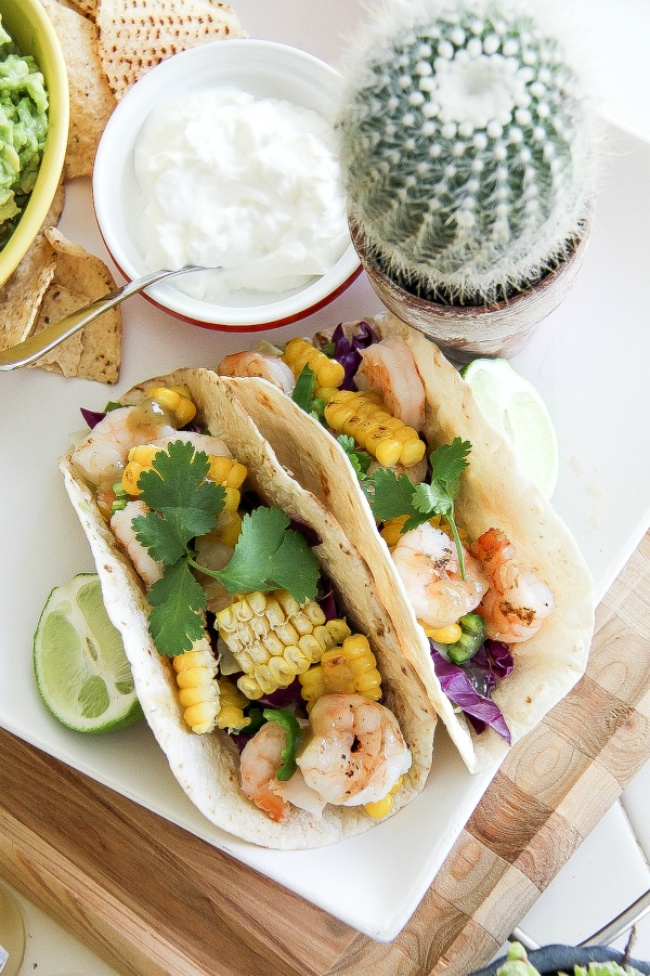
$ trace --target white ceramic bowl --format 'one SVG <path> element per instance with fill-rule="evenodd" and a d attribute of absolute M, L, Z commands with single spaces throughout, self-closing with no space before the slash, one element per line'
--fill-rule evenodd
<path fill-rule="evenodd" d="M 140 129 L 154 107 L 176 96 L 218 86 L 242 89 L 257 97 L 276 98 L 313 110 L 332 121 L 336 110 L 341 81 L 337 72 L 324 62 L 296 48 L 273 42 L 248 39 L 232 39 L 202 45 L 171 57 L 145 74 L 120 102 L 108 122 L 97 152 L 93 175 L 93 201 L 99 228 L 109 253 L 124 276 L 131 280 L 153 270 L 145 265 L 136 240 L 134 205 L 138 192 L 133 162 L 134 150 Z M 297 291 L 277 293 L 234 293 L 227 304 L 195 298 L 184 293 L 170 281 L 150 287 L 145 294 L 148 299 L 180 319 L 208 328 L 232 331 L 258 331 L 274 328 L 299 319 L 320 308 L 341 293 L 360 272 L 359 260 L 351 240 L 341 257 L 325 275 L 314 278 Z"/>

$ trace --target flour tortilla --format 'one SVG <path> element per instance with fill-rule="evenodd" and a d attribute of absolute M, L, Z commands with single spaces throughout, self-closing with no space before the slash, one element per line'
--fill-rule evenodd
<path fill-rule="evenodd" d="M 518 560 L 545 580 L 553 591 L 557 605 L 535 637 L 514 647 L 515 669 L 492 695 L 507 720 L 513 744 L 532 729 L 567 694 L 585 672 L 594 624 L 593 593 L 590 575 L 571 533 L 520 466 L 510 444 L 486 421 L 468 385 L 432 342 L 390 315 L 368 320 L 382 337 L 400 335 L 411 348 L 427 395 L 426 426 L 423 433 L 430 450 L 459 436 L 473 445 L 456 507 L 457 517 L 474 540 L 490 527 L 502 529 L 516 548 Z M 324 428 L 273 386 L 262 379 L 234 379 L 228 381 L 283 464 L 303 487 L 315 494 L 328 507 L 370 567 L 381 598 L 401 639 L 405 659 L 416 669 L 469 770 L 473 773 L 500 761 L 508 751 L 507 742 L 489 727 L 478 736 L 443 692 L 434 671 L 427 638 L 417 621 L 388 549 L 376 529 L 372 512 L 343 450 Z"/>
<path fill-rule="evenodd" d="M 321 820 L 297 809 L 284 824 L 273 823 L 241 794 L 238 778 L 239 753 L 227 735 L 219 730 L 207 735 L 194 734 L 184 725 L 170 660 L 158 654 L 147 629 L 148 605 L 141 585 L 129 561 L 122 554 L 98 510 L 90 490 L 75 471 L 70 452 L 60 460 L 66 488 L 88 538 L 93 553 L 108 614 L 122 636 L 144 714 L 180 785 L 199 810 L 218 827 L 256 844 L 281 849 L 314 848 L 366 831 L 374 823 L 361 808 L 326 807 Z M 397 717 L 413 758 L 413 765 L 396 797 L 396 812 L 422 790 L 430 767 L 436 718 L 421 684 L 403 658 L 391 619 L 387 619 L 367 568 L 350 546 L 338 524 L 313 495 L 299 487 L 278 462 L 275 455 L 222 380 L 209 370 L 189 369 L 146 382 L 122 398 L 122 403 L 136 403 L 150 384 L 187 385 L 198 408 L 198 419 L 229 445 L 233 454 L 248 467 L 249 481 L 265 502 L 278 506 L 290 515 L 313 527 L 324 542 L 315 550 L 320 562 L 342 596 L 350 623 L 369 637 L 382 672 L 386 703 Z"/>

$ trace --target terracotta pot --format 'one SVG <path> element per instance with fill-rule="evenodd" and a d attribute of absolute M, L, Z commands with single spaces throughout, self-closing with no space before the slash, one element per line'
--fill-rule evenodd
<path fill-rule="evenodd" d="M 448 306 L 418 298 L 398 285 L 368 259 L 363 237 L 357 225 L 351 222 L 350 229 L 353 242 L 372 287 L 390 311 L 402 320 L 434 341 L 449 359 L 462 364 L 480 356 L 493 357 L 509 357 L 520 351 L 538 324 L 559 305 L 571 289 L 584 261 L 591 225 L 591 218 L 583 236 L 567 260 L 528 291 L 492 306 Z"/>

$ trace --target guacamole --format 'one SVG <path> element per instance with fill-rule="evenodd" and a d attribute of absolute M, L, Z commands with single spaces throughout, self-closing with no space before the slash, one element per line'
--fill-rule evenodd
<path fill-rule="evenodd" d="M 35 183 L 44 150 L 48 129 L 48 97 L 43 77 L 33 57 L 22 55 L 0 21 L 0 249 L 4 247 L 15 228 L 26 205 Z"/>

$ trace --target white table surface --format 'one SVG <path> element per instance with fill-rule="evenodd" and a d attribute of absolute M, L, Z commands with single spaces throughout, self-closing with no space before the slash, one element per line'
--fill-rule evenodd
<path fill-rule="evenodd" d="M 650 767 L 649 763 L 599 824 L 522 921 L 520 927 L 539 944 L 558 942 L 576 944 L 606 923 L 650 887 Z M 581 30 L 588 53 L 599 63 L 598 82 L 603 114 L 630 131 L 650 141 L 650 0 L 571 0 L 565 5 Z M 39 976 L 112 976 L 119 975 L 30 903 L 18 896 L 24 911 L 27 933 L 27 949 L 20 976 L 38 972 Z M 263 36 L 273 38 L 278 4 L 282 6 L 283 21 L 293 4 L 303 4 L 304 0 L 232 0 L 245 27 L 248 12 L 255 8 L 255 22 L 260 23 L 260 3 L 264 2 L 269 25 Z M 633 955 L 650 960 L 650 917 L 639 924 Z M 315 20 L 342 12 L 346 0 L 326 0 L 314 8 Z M 315 23 L 313 51 L 318 54 L 318 27 Z M 285 31 L 279 40 L 291 42 Z"/>

